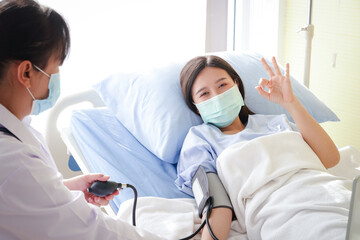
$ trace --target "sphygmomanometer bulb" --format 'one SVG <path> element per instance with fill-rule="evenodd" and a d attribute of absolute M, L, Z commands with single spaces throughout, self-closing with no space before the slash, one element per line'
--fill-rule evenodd
<path fill-rule="evenodd" d="M 111 181 L 96 181 L 92 183 L 92 185 L 88 188 L 88 192 L 93 194 L 94 195 L 100 197 L 104 197 L 113 193 L 119 188 L 123 188 L 123 184 Z"/>

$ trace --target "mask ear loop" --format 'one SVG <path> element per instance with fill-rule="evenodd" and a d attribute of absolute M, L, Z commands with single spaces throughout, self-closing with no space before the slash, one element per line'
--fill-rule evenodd
<path fill-rule="evenodd" d="M 45 75 L 50 78 L 50 75 L 45 72 L 34 64 L 32 64 L 36 69 Z"/>
<path fill-rule="evenodd" d="M 39 71 L 45 75 L 50 78 L 50 75 L 45 72 L 37 66 L 34 64 L 32 64 L 34 67 L 35 68 Z M 29 89 L 30 88 L 26 88 L 33 99 L 33 100 L 37 100 L 36 99 Z"/>
<path fill-rule="evenodd" d="M 35 98 L 29 89 L 30 88 L 26 88 L 33 99 L 33 100 L 37 100 Z"/>

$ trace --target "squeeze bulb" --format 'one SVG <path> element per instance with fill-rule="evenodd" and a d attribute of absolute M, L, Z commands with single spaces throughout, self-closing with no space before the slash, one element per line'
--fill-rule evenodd
<path fill-rule="evenodd" d="M 110 181 L 96 181 L 92 183 L 91 187 L 88 188 L 88 192 L 91 193 L 96 196 L 100 197 L 104 197 L 113 193 L 119 188 L 121 188 L 121 182 L 120 184 L 116 182 Z"/>

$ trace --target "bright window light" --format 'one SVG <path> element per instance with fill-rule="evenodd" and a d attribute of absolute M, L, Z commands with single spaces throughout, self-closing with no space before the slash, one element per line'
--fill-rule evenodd
<path fill-rule="evenodd" d="M 61 68 L 61 97 L 87 89 L 115 72 L 127 72 L 140 71 L 149 67 L 176 59 L 188 59 L 205 52 L 206 10 L 206 0 L 106 0 L 100 1 L 96 0 L 39 0 L 39 2 L 56 10 L 66 19 L 70 27 L 71 41 L 70 55 Z M 33 118 L 33 125 L 44 133 L 46 113 Z"/>
<path fill-rule="evenodd" d="M 190 56 L 204 52 L 205 48 L 206 0 L 125 0 L 106 0 L 102 1 L 88 0 L 40 0 L 40 3 L 47 5 L 55 9 L 65 17 L 70 27 L 72 44 L 69 58 L 65 62 L 61 70 L 63 95 L 74 92 L 90 86 L 115 72 L 124 71 L 137 71 L 154 63 L 167 61 L 171 59 Z"/>
<path fill-rule="evenodd" d="M 229 0 L 229 24 L 228 49 L 232 49 L 246 51 L 255 51 L 267 57 L 276 56 L 282 60 L 282 53 L 283 49 L 285 22 L 284 12 L 285 0 Z M 233 32 L 229 30 L 233 28 Z"/>

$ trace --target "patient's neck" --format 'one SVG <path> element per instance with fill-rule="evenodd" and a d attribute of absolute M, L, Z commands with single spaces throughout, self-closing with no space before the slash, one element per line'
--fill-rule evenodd
<path fill-rule="evenodd" d="M 230 135 L 232 135 L 240 132 L 245 129 L 245 127 L 240 120 L 239 115 L 233 122 L 233 123 L 228 126 L 224 127 L 225 128 L 220 128 L 223 134 Z"/>

